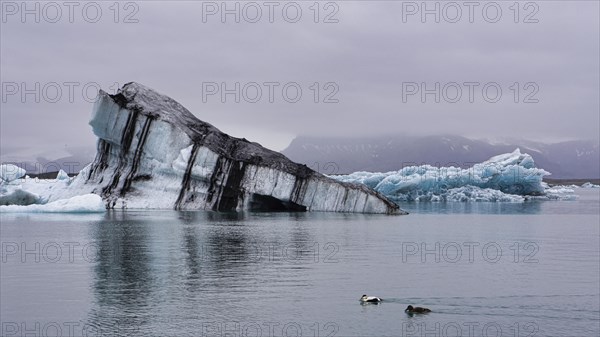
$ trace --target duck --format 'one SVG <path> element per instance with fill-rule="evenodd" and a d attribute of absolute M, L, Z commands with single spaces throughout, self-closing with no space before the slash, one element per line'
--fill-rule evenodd
<path fill-rule="evenodd" d="M 362 295 L 362 296 L 360 299 L 361 302 L 372 303 L 378 303 L 383 301 L 381 298 L 373 296 Z"/>
<path fill-rule="evenodd" d="M 431 312 L 431 310 L 427 308 L 421 307 L 414 307 L 411 305 L 409 305 L 405 310 L 406 313 L 411 314 L 422 314 Z"/>

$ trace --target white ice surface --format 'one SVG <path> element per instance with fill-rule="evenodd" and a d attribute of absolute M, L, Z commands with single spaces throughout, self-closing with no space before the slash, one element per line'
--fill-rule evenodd
<path fill-rule="evenodd" d="M 26 213 L 30 212 L 45 213 L 88 213 L 103 212 L 105 211 L 105 207 L 101 197 L 95 194 L 86 194 L 77 196 L 67 199 L 63 199 L 47 203 L 48 204 L 36 204 L 24 206 L 16 205 L 0 206 L 0 212 L 5 213 Z"/>
<path fill-rule="evenodd" d="M 69 178 L 68 174 L 63 170 L 61 168 L 57 174 L 56 180 L 68 180 Z"/>

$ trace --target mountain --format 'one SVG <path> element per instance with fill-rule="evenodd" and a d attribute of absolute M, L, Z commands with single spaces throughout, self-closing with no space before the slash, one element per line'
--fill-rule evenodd
<path fill-rule="evenodd" d="M 13 164 L 21 168 L 25 169 L 27 173 L 31 175 L 53 173 L 60 171 L 61 169 L 70 174 L 74 174 L 78 172 L 82 169 L 94 159 L 95 152 L 93 147 L 82 147 L 77 147 L 54 150 L 50 149 L 37 149 L 14 147 L 3 147 L 0 156 L 0 163 Z"/>
<path fill-rule="evenodd" d="M 384 136 L 356 138 L 311 137 L 301 136 L 294 139 L 282 153 L 292 160 L 303 163 L 316 170 L 325 174 L 344 174 L 358 171 L 381 172 L 395 171 L 407 166 L 427 164 L 435 166 L 454 166 L 467 167 L 501 153 L 509 153 L 518 148 L 532 156 L 537 166 L 552 173 L 552 178 L 568 179 L 575 178 L 600 178 L 600 166 L 599 143 L 591 141 L 571 141 L 555 143 L 547 143 L 525 140 L 511 140 L 499 143 L 453 135 L 421 136 L 388 135 Z"/>

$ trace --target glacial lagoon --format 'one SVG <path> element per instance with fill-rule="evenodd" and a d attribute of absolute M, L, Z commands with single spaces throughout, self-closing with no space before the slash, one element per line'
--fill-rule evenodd
<path fill-rule="evenodd" d="M 323 213 L 225 213 L 185 211 L 115 210 L 99 214 L 52 214 L 0 213 L 2 242 L 1 297 L 2 336 L 296 336 L 589 336 L 600 335 L 600 254 L 599 250 L 600 189 L 578 189 L 576 201 L 533 201 L 522 203 L 404 203 L 400 206 L 411 213 L 405 216 Z M 410 316 L 403 313 L 408 304 L 429 307 L 432 314 Z M 359 298 L 363 293 L 384 298 L 381 304 L 360 305 Z"/>

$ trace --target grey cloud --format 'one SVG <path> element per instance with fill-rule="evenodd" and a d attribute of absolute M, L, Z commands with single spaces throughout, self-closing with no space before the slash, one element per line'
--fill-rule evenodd
<path fill-rule="evenodd" d="M 476 137 L 522 137 L 545 140 L 598 139 L 600 125 L 599 112 L 598 2 L 539 2 L 538 23 L 515 24 L 507 3 L 501 3 L 504 17 L 496 24 L 485 23 L 480 17 L 472 24 L 463 19 L 458 24 L 421 22 L 418 17 L 409 17 L 408 23 L 402 23 L 402 2 L 339 2 L 338 23 L 314 23 L 309 2 L 300 2 L 304 15 L 297 24 L 286 23 L 279 15 L 274 23 L 221 23 L 216 16 L 203 23 L 201 2 L 137 2 L 139 23 L 116 24 L 109 19 L 93 24 L 80 21 L 71 24 L 63 20 L 55 24 L 26 22 L 10 17 L 1 26 L 1 81 L 32 84 L 55 82 L 99 83 L 108 92 L 129 81 L 139 81 L 178 100 L 200 118 L 236 136 L 256 140 L 268 147 L 282 150 L 295 135 L 368 135 L 378 133 L 451 133 Z M 87 124 L 92 105 L 77 92 L 73 103 L 63 98 L 58 103 L 34 102 L 30 95 L 24 103 L 15 94 L 2 103 L 0 121 L 2 149 L 19 147 L 46 149 L 85 145 L 93 148 L 94 138 Z M 467 102 L 465 90 L 459 103 L 421 101 L 418 95 L 410 96 L 406 103 L 402 102 L 402 82 L 426 82 L 429 87 L 439 83 L 498 82 L 504 93 L 498 103 L 486 103 L 479 94 L 473 103 Z M 251 82 L 262 82 L 299 83 L 304 93 L 298 103 L 288 103 L 278 94 L 274 103 L 266 102 L 266 87 L 259 103 L 234 103 L 231 95 L 225 104 L 215 95 L 202 102 L 202 82 L 227 83 L 228 87 Z M 514 103 L 510 85 L 534 82 L 540 87 L 534 104 Z M 327 82 L 335 82 L 339 89 L 335 97 L 340 103 L 313 103 L 313 82 L 321 84 L 319 101 L 332 91 L 321 87 Z M 104 15 L 113 15 L 103 2 Z M 521 88 L 520 100 L 529 92 Z"/>

